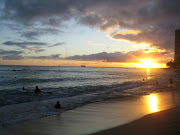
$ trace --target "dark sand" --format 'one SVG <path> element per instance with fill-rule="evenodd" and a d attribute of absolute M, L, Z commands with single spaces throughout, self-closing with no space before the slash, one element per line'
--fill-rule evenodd
<path fill-rule="evenodd" d="M 171 109 L 155 113 L 149 114 L 139 119 L 127 124 L 121 126 L 106 130 L 93 134 L 91 135 L 180 135 L 180 107 L 176 107 L 176 108 Z"/>

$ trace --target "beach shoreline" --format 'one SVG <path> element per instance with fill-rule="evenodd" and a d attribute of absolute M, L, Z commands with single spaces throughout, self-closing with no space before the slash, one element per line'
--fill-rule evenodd
<path fill-rule="evenodd" d="M 97 95 L 92 93 L 87 96 L 80 95 L 72 97 L 56 99 L 51 99 L 42 101 L 38 101 L 33 104 L 31 102 L 23 103 L 15 105 L 11 105 L 5 106 L 0 108 L 0 112 L 1 116 L 6 116 L 1 118 L 1 124 L 0 133 L 7 134 L 19 135 L 24 134 L 33 134 L 31 130 L 36 130 L 43 135 L 47 134 L 46 132 L 37 130 L 35 126 L 42 128 L 48 127 L 52 130 L 55 130 L 54 135 L 58 135 L 56 133 L 67 135 L 72 135 L 68 132 L 75 129 L 77 135 L 82 134 L 89 134 L 97 132 L 97 134 L 108 131 L 115 127 L 125 124 L 142 117 L 153 112 L 157 112 L 171 108 L 179 105 L 179 100 L 180 94 L 177 87 L 178 82 L 174 85 L 170 87 L 164 82 L 157 86 L 152 84 L 152 83 L 131 89 L 127 89 L 121 93 L 121 95 L 115 93 L 119 91 L 110 92 L 106 99 L 104 96 L 97 98 Z M 62 103 L 62 109 L 58 110 L 55 109 L 54 106 L 57 100 L 60 100 L 60 103 Z M 25 130 L 21 128 L 25 126 L 29 130 Z M 71 102 L 75 102 L 77 104 L 71 104 Z M 82 127 L 84 127 L 84 131 L 82 133 Z M 136 93 L 136 95 L 132 94 L 130 93 Z M 8 114 L 5 112 L 11 112 Z M 78 125 L 79 129 L 76 129 Z M 18 117 L 13 117 L 16 115 Z M 19 129 L 19 131 L 15 130 Z M 26 108 L 26 110 L 23 109 Z"/>
<path fill-rule="evenodd" d="M 175 135 L 180 134 L 180 106 L 174 108 L 158 112 L 150 114 L 147 115 L 141 118 L 126 124 L 116 127 L 102 131 L 95 133 L 89 135 L 121 135 L 119 134 L 128 135 L 136 134 L 141 135 Z"/>
<path fill-rule="evenodd" d="M 130 88 L 123 91 L 120 90 L 120 93 L 118 92 L 119 90 L 118 89 L 111 93 L 110 92 L 106 94 L 107 93 L 103 91 L 100 93 L 94 93 L 84 94 L 76 96 L 60 98 L 57 98 L 45 100 L 31 102 L 27 102 L 15 104 L 10 105 L 0 106 L 0 128 L 1 128 L 5 126 L 15 124 L 21 122 L 40 118 L 55 115 L 60 114 L 63 112 L 77 108 L 88 104 L 91 103 L 104 101 L 117 98 L 130 97 L 130 98 L 136 96 L 149 94 L 150 93 L 146 91 L 148 90 L 140 91 L 138 92 L 139 89 L 146 89 L 147 85 L 143 85 L 138 87 L 132 88 L 129 86 Z M 62 107 L 60 110 L 55 108 L 54 106 L 57 101 L 60 101 L 60 103 Z M 134 91 L 136 92 L 136 95 L 133 95 Z M 108 96 L 103 96 L 106 95 Z M 8 114 L 6 113 L 9 112 Z"/>
<path fill-rule="evenodd" d="M 33 134 L 40 134 L 44 135 L 49 134 L 54 135 L 61 134 L 68 135 L 75 134 L 89 134 L 97 132 L 99 135 L 99 131 L 106 132 L 106 129 L 110 129 L 117 126 L 125 124 L 142 117 L 148 114 L 152 111 L 149 107 L 150 104 L 144 100 L 149 100 L 150 95 L 146 95 L 144 96 L 139 96 L 120 98 L 108 100 L 101 102 L 97 102 L 80 107 L 72 110 L 66 111 L 60 114 L 55 115 L 22 122 L 11 125 L 6 126 L 0 129 L 0 133 L 8 135 L 19 135 L 24 134 L 28 135 Z M 158 111 L 174 107 L 175 106 L 166 106 L 167 102 L 172 102 L 172 95 L 170 91 L 165 91 L 167 92 L 154 93 L 157 97 L 157 99 L 159 94 L 159 102 L 165 105 L 159 105 L 160 107 Z M 53 133 L 50 133 L 44 129 L 46 128 L 52 129 Z M 84 131 L 81 131 L 83 127 Z"/>
<path fill-rule="evenodd" d="M 180 103 L 180 93 L 179 88 L 180 90 L 180 83 L 179 85 L 180 79 L 178 78 L 176 78 L 175 84 L 174 91 L 176 91 L 178 95 L 178 99 L 176 99 L 178 103 L 177 106 L 174 107 L 169 109 L 156 112 L 148 114 L 140 118 L 125 124 L 121 125 L 111 128 L 90 134 L 88 135 L 120 135 L 118 134 L 129 135 L 135 134 L 142 135 L 179 135 L 180 133 Z"/>
<path fill-rule="evenodd" d="M 112 68 L 114 69 L 101 68 L 101 72 L 99 69 L 95 68 L 94 69 L 88 68 L 82 70 L 82 68 L 59 68 L 55 67 L 51 68 L 47 67 L 30 67 L 16 67 L 15 72 L 13 67 L 7 66 L 4 70 L 4 68 L 0 71 L 5 75 L 2 79 L 3 84 L 0 88 L 0 127 L 15 124 L 21 122 L 40 118 L 60 114 L 65 111 L 81 107 L 90 103 L 101 102 L 108 100 L 121 98 L 126 97 L 140 96 L 147 95 L 158 92 L 168 91 L 167 84 L 167 77 L 173 73 L 170 71 L 166 72 L 166 70 L 160 69 L 154 69 L 150 70 L 142 69 L 136 69 Z M 34 93 L 34 87 L 31 86 L 38 86 L 44 92 L 37 94 Z M 58 100 L 62 107 L 60 110 L 55 109 L 55 105 Z M 24 86 L 27 92 L 28 93 L 19 92 L 20 86 Z M 28 75 L 33 73 L 37 73 L 38 77 Z M 157 80 L 158 80 L 159 85 L 155 85 Z M 39 76 L 40 73 L 43 76 Z"/>
<path fill-rule="evenodd" d="M 154 92 L 156 93 L 167 92 L 170 90 L 168 89 L 174 89 L 174 87 L 170 88 L 166 88 L 162 90 L 156 91 L 158 90 L 149 90 L 149 92 L 146 91 L 144 92 L 141 91 L 135 95 L 130 95 L 125 93 L 131 93 L 131 91 L 137 91 L 141 89 L 148 86 L 141 86 L 139 87 L 127 90 L 122 95 L 114 96 L 114 94 L 110 95 L 109 96 L 105 98 L 101 98 L 99 95 L 98 99 L 96 94 L 88 94 L 86 97 L 83 95 L 76 96 L 63 98 L 58 98 L 46 100 L 39 101 L 33 102 L 28 102 L 11 105 L 1 106 L 0 109 L 0 128 L 7 127 L 5 126 L 11 125 L 22 122 L 41 118 L 60 114 L 65 112 L 69 110 L 75 109 L 92 103 L 103 102 L 114 100 L 127 100 L 144 96 Z M 60 109 L 55 109 L 54 104 L 55 106 L 56 101 L 60 101 L 62 108 Z M 71 104 L 71 102 L 76 102 L 76 104 Z"/>

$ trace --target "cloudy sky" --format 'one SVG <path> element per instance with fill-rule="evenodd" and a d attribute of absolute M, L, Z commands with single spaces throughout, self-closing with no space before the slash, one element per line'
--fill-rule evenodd
<path fill-rule="evenodd" d="M 154 62 L 163 64 L 167 62 L 174 57 L 174 31 L 180 28 L 180 0 L 99 0 L 0 0 L 0 65 L 27 65 L 62 66 L 78 66 L 82 65 L 93 66 L 109 66 L 114 67 L 121 66 L 136 66 L 134 63 L 142 62 L 142 59 L 150 59 Z"/>

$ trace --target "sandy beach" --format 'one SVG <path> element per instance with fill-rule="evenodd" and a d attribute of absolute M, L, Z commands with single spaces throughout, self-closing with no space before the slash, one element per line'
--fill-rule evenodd
<path fill-rule="evenodd" d="M 141 118 L 126 124 L 122 125 L 110 129 L 104 130 L 90 135 L 121 135 L 119 134 L 126 135 L 130 135 L 134 134 L 141 135 L 179 135 L 180 133 L 180 107 L 177 103 L 177 106 L 173 108 L 162 111 L 149 114 Z M 180 103 L 179 92 L 180 87 L 179 82 L 179 78 L 177 78 L 175 84 L 175 88 L 173 89 L 177 92 L 175 94 L 174 92 L 174 97 L 176 97 L 176 101 Z M 179 73 L 176 74 L 179 76 Z"/>
<path fill-rule="evenodd" d="M 139 135 L 179 135 L 180 133 L 180 107 L 176 107 L 176 108 L 171 109 L 155 113 L 150 114 L 143 117 L 130 123 L 117 127 L 99 132 L 91 135 L 121 135 L 119 134 L 126 135 L 134 135 L 132 134 Z"/>

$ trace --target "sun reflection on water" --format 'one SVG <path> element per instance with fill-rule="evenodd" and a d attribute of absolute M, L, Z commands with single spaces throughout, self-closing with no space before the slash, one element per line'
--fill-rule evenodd
<path fill-rule="evenodd" d="M 147 74 L 150 74 L 150 70 L 151 69 L 147 68 Z"/>
<path fill-rule="evenodd" d="M 150 69 L 151 68 L 146 68 L 146 77 L 147 81 L 149 79 L 151 79 L 151 73 L 149 72 L 151 72 Z"/>
<path fill-rule="evenodd" d="M 155 94 L 151 94 L 146 97 L 148 98 L 147 101 L 149 105 L 150 111 L 151 113 L 159 111 L 158 108 L 158 99 L 156 95 Z"/>

